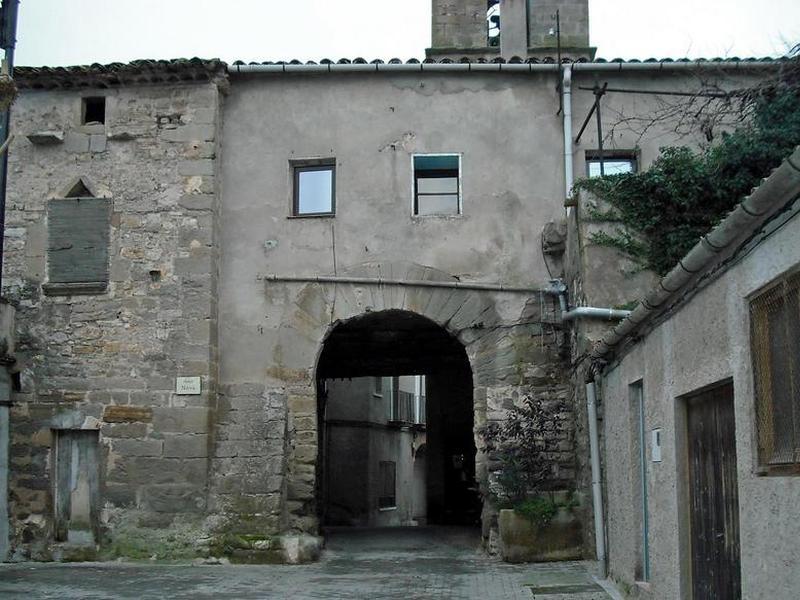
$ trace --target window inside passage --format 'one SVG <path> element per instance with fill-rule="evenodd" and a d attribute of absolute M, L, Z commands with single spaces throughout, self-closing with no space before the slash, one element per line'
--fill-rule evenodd
<path fill-rule="evenodd" d="M 294 215 L 329 215 L 334 214 L 335 200 L 335 167 L 332 163 L 327 165 L 305 166 L 295 166 L 294 171 L 294 184 L 295 188 L 294 201 Z"/>
<path fill-rule="evenodd" d="M 393 461 L 379 461 L 379 474 L 380 494 L 378 500 L 379 508 L 394 508 L 396 505 L 396 463 Z"/>
<path fill-rule="evenodd" d="M 460 214 L 460 157 L 456 155 L 423 155 L 414 157 L 414 215 L 455 215 Z"/>

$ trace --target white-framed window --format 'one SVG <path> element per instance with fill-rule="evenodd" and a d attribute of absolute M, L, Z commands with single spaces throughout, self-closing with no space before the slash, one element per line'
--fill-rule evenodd
<path fill-rule="evenodd" d="M 452 215 L 460 215 L 462 211 L 461 155 L 453 153 L 444 154 L 413 154 L 412 159 L 413 191 L 412 206 L 412 212 L 413 216 Z"/>

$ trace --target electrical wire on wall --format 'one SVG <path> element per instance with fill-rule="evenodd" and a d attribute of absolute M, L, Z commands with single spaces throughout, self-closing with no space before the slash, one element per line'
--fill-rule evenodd
<path fill-rule="evenodd" d="M 553 280 L 553 275 L 549 264 L 545 250 L 544 233 L 544 228 L 540 233 L 540 244 L 542 255 L 543 261 L 547 271 L 549 279 Z"/>
<path fill-rule="evenodd" d="M 337 267 L 336 249 L 335 226 L 333 218 L 330 222 L 331 239 L 332 257 L 334 277 L 338 276 Z M 333 289 L 333 296 L 330 314 L 330 319 L 329 324 L 332 324 L 335 311 L 337 294 L 337 284 L 334 282 Z"/>

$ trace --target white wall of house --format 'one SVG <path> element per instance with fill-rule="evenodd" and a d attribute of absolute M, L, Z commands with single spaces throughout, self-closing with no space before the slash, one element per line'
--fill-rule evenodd
<path fill-rule="evenodd" d="M 690 598 L 690 574 L 689 519 L 684 476 L 686 446 L 681 397 L 729 378 L 733 381 L 738 479 L 742 589 L 742 598 L 796 599 L 800 588 L 800 521 L 797 517 L 800 500 L 800 476 L 759 476 L 756 442 L 754 387 L 750 337 L 749 295 L 800 264 L 800 218 L 794 217 L 643 338 L 637 345 L 603 373 L 602 387 L 609 563 L 611 574 L 630 592 L 637 587 L 644 598 Z M 634 567 L 638 559 L 636 516 L 636 484 L 635 421 L 629 386 L 642 380 L 644 401 L 650 562 L 651 574 L 649 585 L 636 586 Z M 662 428 L 662 461 L 654 463 L 649 438 L 652 429 Z"/>

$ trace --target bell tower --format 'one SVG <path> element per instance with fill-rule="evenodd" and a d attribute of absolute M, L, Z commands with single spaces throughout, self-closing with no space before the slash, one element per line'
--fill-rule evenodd
<path fill-rule="evenodd" d="M 557 34 L 560 30 L 562 57 L 574 60 L 594 58 L 595 49 L 589 46 L 589 19 L 588 0 L 432 0 L 432 47 L 426 51 L 427 57 L 436 59 L 449 58 L 455 60 L 465 57 L 472 59 L 485 58 L 489 60 L 499 57 L 509 60 L 513 57 L 546 59 L 557 55 Z M 557 10 L 559 15 L 559 28 L 555 18 Z"/>

